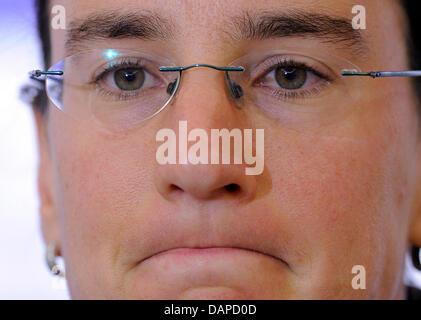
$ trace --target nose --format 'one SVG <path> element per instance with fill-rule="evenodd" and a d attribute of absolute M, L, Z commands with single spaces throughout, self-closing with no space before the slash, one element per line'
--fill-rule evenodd
<path fill-rule="evenodd" d="M 155 184 L 159 193 L 168 200 L 174 200 L 182 198 L 187 198 L 199 200 L 221 199 L 246 201 L 251 199 L 255 196 L 257 187 L 256 176 L 252 175 L 246 175 L 246 166 L 243 155 L 244 141 L 243 129 L 251 127 L 251 123 L 244 112 L 235 107 L 224 82 L 224 74 L 213 70 L 203 69 L 194 69 L 184 73 L 176 99 L 161 116 L 160 121 L 162 128 L 171 129 L 176 133 L 175 148 L 177 152 L 177 164 L 157 164 L 155 175 Z M 215 144 L 211 131 L 213 129 L 228 129 L 231 133 L 234 128 L 237 133 L 241 131 L 241 161 L 234 162 L 235 143 L 235 138 L 230 138 L 230 163 L 222 163 L 222 138 L 218 137 Z M 190 153 L 192 147 L 203 139 L 202 135 L 193 141 L 185 141 L 193 129 L 200 129 L 207 134 L 206 141 L 200 144 L 207 147 L 208 155 L 207 164 L 199 163 L 194 165 L 182 152 Z M 181 133 L 180 122 L 187 124 L 186 134 Z M 219 151 L 219 160 L 215 162 L 212 158 Z M 184 142 L 188 150 L 181 150 Z M 183 158 L 188 161 L 179 162 Z"/>

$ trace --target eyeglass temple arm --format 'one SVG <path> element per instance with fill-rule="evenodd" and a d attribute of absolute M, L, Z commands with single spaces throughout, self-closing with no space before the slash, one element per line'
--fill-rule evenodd
<path fill-rule="evenodd" d="M 64 72 L 62 71 L 49 71 L 33 70 L 34 71 L 30 71 L 29 74 L 32 77 L 37 77 L 37 78 L 43 75 L 58 75 L 60 76 L 64 74 Z"/>
<path fill-rule="evenodd" d="M 421 70 L 401 71 L 382 71 L 362 72 L 352 71 L 346 70 L 341 71 L 342 76 L 369 76 L 373 78 L 382 77 L 421 77 Z"/>
<path fill-rule="evenodd" d="M 61 76 L 65 73 L 62 71 L 45 71 L 37 70 L 33 70 L 29 72 L 29 75 L 31 79 L 43 82 L 46 80 L 39 77 L 46 75 L 50 75 Z"/>

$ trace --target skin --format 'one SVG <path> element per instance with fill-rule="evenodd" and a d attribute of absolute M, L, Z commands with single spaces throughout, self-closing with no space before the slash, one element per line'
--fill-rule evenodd
<path fill-rule="evenodd" d="M 408 79 L 364 79 L 364 88 L 358 101 L 351 99 L 352 115 L 336 123 L 318 127 L 293 130 L 277 125 L 259 114 L 254 118 L 240 113 L 226 97 L 219 73 L 211 71 L 196 71 L 185 74 L 177 99 L 166 110 L 131 133 L 116 135 L 104 133 L 92 126 L 75 121 L 50 104 L 48 119 L 44 119 L 35 110 L 40 154 L 39 174 L 40 212 L 45 242 L 56 241 L 59 246 L 58 252 L 65 260 L 68 285 L 73 299 L 337 299 L 401 299 L 405 297 L 403 283 L 404 255 L 410 243 L 421 246 L 420 181 L 420 146 L 418 117 L 413 92 Z M 164 49 L 181 65 L 200 63 L 226 65 L 247 50 L 273 44 L 276 40 L 231 44 L 222 31 L 232 14 L 244 9 L 305 8 L 316 13 L 320 8 L 349 18 L 354 1 L 344 0 L 310 1 L 306 0 L 248 1 L 142 1 L 126 0 L 124 6 L 133 10 L 149 10 L 163 13 L 172 18 L 180 29 L 174 41 L 145 43 L 140 40 L 113 40 L 101 45 L 131 48 L 145 45 L 154 50 Z M 155 134 L 161 128 L 178 129 L 178 120 L 187 120 L 189 128 L 265 128 L 265 170 L 261 176 L 245 176 L 244 165 L 159 165 L 155 159 L 157 144 Z M 364 58 L 312 40 L 283 39 L 287 43 L 322 50 L 350 59 L 364 70 L 407 69 L 402 13 L 395 0 L 361 0 L 368 13 L 368 27 L 362 33 L 369 49 Z M 64 1 L 68 21 L 102 9 L 121 9 L 121 1 Z M 251 248 L 262 253 L 244 249 L 197 256 L 149 256 L 166 249 L 183 247 L 236 247 Z M 64 44 L 65 30 L 52 30 L 52 61 L 58 61 L 65 57 Z M 354 290 L 351 286 L 353 265 L 363 265 L 366 271 L 366 290 Z M 237 190 L 229 191 L 224 186 L 238 184 Z M 212 82 L 211 86 L 199 86 L 203 81 Z"/>

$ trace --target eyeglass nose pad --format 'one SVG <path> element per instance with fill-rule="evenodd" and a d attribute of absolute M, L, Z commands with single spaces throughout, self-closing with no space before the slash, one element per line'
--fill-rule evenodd
<path fill-rule="evenodd" d="M 235 99 L 240 99 L 243 95 L 243 91 L 242 87 L 235 82 L 231 80 L 231 78 L 227 70 L 226 72 L 226 77 L 229 87 L 234 98 Z"/>
<path fill-rule="evenodd" d="M 241 86 L 234 82 L 229 86 L 231 87 L 231 91 L 235 99 L 238 99 L 242 97 L 243 95 L 243 90 Z"/>
<path fill-rule="evenodd" d="M 172 95 L 177 85 L 177 80 L 179 79 L 175 79 L 174 81 L 168 84 L 167 89 L 168 90 L 166 90 L 169 95 Z"/>

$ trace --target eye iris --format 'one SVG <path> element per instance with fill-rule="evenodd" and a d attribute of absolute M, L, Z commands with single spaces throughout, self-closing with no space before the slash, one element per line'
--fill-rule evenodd
<path fill-rule="evenodd" d="M 124 90 L 136 90 L 140 89 L 143 85 L 144 84 L 145 76 L 144 71 L 141 69 L 130 69 L 126 68 L 128 69 L 123 69 L 119 70 L 114 73 L 114 79 L 116 84 L 119 89 Z"/>
<path fill-rule="evenodd" d="M 287 89 L 292 89 L 292 90 L 301 88 L 305 83 L 307 78 L 307 74 L 306 70 L 292 67 L 278 67 L 275 72 L 276 81 L 280 87 Z"/>

